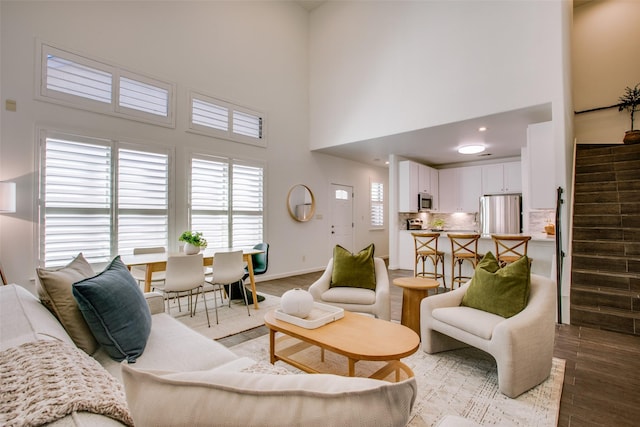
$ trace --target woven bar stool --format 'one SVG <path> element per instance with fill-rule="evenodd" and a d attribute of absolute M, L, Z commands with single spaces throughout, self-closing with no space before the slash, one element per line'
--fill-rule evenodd
<path fill-rule="evenodd" d="M 444 252 L 438 250 L 438 238 L 440 237 L 440 233 L 411 233 L 414 238 L 415 250 L 414 277 L 425 277 L 437 280 L 441 278 L 445 292 L 447 290 L 446 285 L 446 280 L 444 272 Z M 433 273 L 425 270 L 425 263 L 428 258 L 431 261 L 434 267 Z M 421 263 L 422 267 L 421 271 L 418 273 L 418 264 Z M 441 262 L 441 273 L 438 273 L 438 266 Z"/>
<path fill-rule="evenodd" d="M 480 237 L 480 234 L 447 234 L 447 235 L 451 242 L 451 254 L 452 258 L 451 267 L 451 285 L 452 291 L 457 282 L 459 287 L 471 278 L 470 276 L 462 276 L 462 264 L 466 261 L 470 262 L 474 269 L 483 255 L 478 254 L 478 241 Z M 456 276 L 455 272 L 455 267 L 458 266 L 458 272 Z"/>
<path fill-rule="evenodd" d="M 496 258 L 501 267 L 502 267 L 519 259 L 523 256 L 527 255 L 528 242 L 531 238 L 531 236 L 517 235 L 491 235 L 492 238 L 495 244 L 496 254 Z M 531 265 L 532 259 L 528 259 Z"/>

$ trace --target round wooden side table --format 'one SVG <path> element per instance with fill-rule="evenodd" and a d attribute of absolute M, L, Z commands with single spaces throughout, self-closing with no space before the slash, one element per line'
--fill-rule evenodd
<path fill-rule="evenodd" d="M 434 279 L 419 277 L 402 277 L 393 279 L 393 285 L 403 288 L 403 298 L 402 305 L 401 324 L 410 328 L 416 332 L 420 337 L 420 304 L 423 299 L 428 296 L 428 290 L 439 288 L 439 282 Z"/>

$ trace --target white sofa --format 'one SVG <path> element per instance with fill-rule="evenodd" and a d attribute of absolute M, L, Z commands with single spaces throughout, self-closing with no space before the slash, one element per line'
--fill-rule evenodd
<path fill-rule="evenodd" d="M 339 307 L 349 311 L 369 314 L 384 320 L 390 320 L 390 300 L 389 277 L 384 259 L 375 257 L 374 260 L 376 284 L 375 292 L 369 289 L 346 287 L 331 287 L 331 280 L 332 276 L 334 259 L 330 259 L 324 272 L 308 289 L 315 301 Z"/>
<path fill-rule="evenodd" d="M 527 306 L 520 312 L 512 317 L 506 318 L 487 312 L 460 305 L 461 301 L 471 282 L 451 292 L 428 297 L 421 301 L 421 325 L 422 347 L 424 351 L 430 354 L 467 346 L 473 346 L 490 354 L 495 358 L 497 365 L 499 388 L 502 393 L 509 397 L 514 398 L 545 380 L 551 372 L 555 331 L 556 283 L 543 276 L 531 274 L 531 290 Z"/>
<path fill-rule="evenodd" d="M 102 367 L 125 385 L 128 406 L 136 426 L 185 425 L 303 425 L 307 426 L 364 425 L 373 419 L 377 425 L 406 425 L 416 396 L 416 386 L 414 378 L 398 383 L 390 383 L 369 379 L 344 377 L 325 374 L 309 375 L 305 374 L 279 375 L 275 372 L 265 373 L 255 371 L 256 362 L 247 358 L 240 358 L 224 346 L 193 331 L 164 312 L 164 302 L 161 294 L 151 293 L 145 295 L 152 314 L 151 332 L 143 354 L 131 365 L 114 361 L 100 348 L 93 356 Z M 74 344 L 58 320 L 28 290 L 16 285 L 0 286 L 0 353 L 44 339 Z M 50 424 L 57 426 L 109 426 L 122 424 L 114 419 L 86 412 L 74 412 Z M 29 375 L 28 371 L 15 375 Z"/>

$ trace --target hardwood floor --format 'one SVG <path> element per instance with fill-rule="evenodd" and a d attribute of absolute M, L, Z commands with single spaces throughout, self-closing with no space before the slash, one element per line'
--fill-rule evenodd
<path fill-rule="evenodd" d="M 640 426 L 640 338 L 635 336 L 570 325 L 558 325 L 556 329 L 554 356 L 567 360 L 558 427 L 620 426 Z M 257 286 L 259 292 L 280 296 L 287 290 L 297 287 L 305 289 L 319 277 L 322 272 L 317 272 L 274 280 L 259 282 Z M 268 333 L 266 327 L 262 326 L 252 330 L 219 340 L 230 347 L 244 341 L 252 339 Z M 402 290 L 391 284 L 391 316 L 393 320 L 400 320 L 402 301 Z M 409 270 L 389 270 L 390 282 L 396 277 L 408 276 L 414 273 Z"/>

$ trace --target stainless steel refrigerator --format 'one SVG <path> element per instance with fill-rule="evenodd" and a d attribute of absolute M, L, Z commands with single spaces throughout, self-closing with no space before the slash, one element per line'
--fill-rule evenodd
<path fill-rule="evenodd" d="M 510 194 L 508 195 L 489 195 L 480 197 L 480 229 L 482 234 L 518 234 L 522 232 L 522 198 L 521 194 Z"/>

